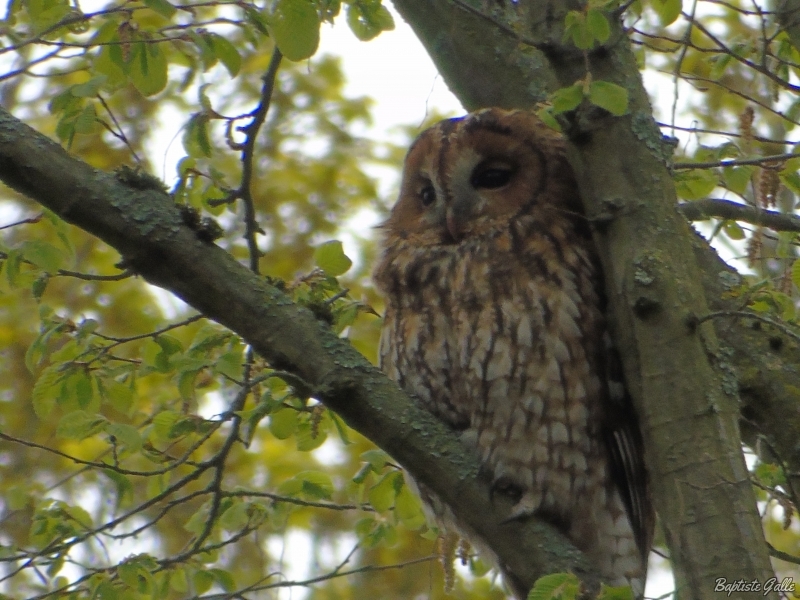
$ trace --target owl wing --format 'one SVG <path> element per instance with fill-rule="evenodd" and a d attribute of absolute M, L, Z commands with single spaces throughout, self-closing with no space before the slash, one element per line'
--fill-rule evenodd
<path fill-rule="evenodd" d="M 607 414 L 604 437 L 609 453 L 611 477 L 621 496 L 627 511 L 638 547 L 645 565 L 651 545 L 655 515 L 653 508 L 649 481 L 644 460 L 644 444 L 631 398 L 623 384 L 621 363 L 617 351 L 608 344 L 607 353 L 608 360 L 607 365 L 609 386 Z"/>

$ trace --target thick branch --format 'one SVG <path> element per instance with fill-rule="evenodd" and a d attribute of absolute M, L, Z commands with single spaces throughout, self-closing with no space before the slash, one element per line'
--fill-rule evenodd
<path fill-rule="evenodd" d="M 137 188 L 112 174 L 101 173 L 67 154 L 60 146 L 33 130 L 0 108 L 0 180 L 116 248 L 129 266 L 152 283 L 169 290 L 207 316 L 237 332 L 276 368 L 295 374 L 314 386 L 314 394 L 351 426 L 392 455 L 413 474 L 415 479 L 438 494 L 462 521 L 487 541 L 520 581 L 529 586 L 540 576 L 550 571 L 572 571 L 593 589 L 600 583 L 583 558 L 551 525 L 534 520 L 501 524 L 510 513 L 512 501 L 496 493 L 492 500 L 489 482 L 479 476 L 479 462 L 444 425 L 422 409 L 326 325 L 316 320 L 311 312 L 295 305 L 288 297 L 243 266 L 217 246 L 200 241 L 194 231 L 184 224 L 172 200 L 160 189 L 152 189 L 144 179 Z"/>
<path fill-rule="evenodd" d="M 719 198 L 709 198 L 680 204 L 679 209 L 686 219 L 693 221 L 700 221 L 712 218 L 717 218 L 747 222 L 751 224 L 770 228 L 776 231 L 787 231 L 800 232 L 800 217 L 793 215 L 763 209 Z"/>

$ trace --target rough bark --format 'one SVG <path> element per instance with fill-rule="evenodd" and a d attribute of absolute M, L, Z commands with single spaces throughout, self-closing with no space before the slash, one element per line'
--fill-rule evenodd
<path fill-rule="evenodd" d="M 585 55 L 562 41 L 562 25 L 569 2 L 522 2 L 518 13 L 498 9 L 482 15 L 465 2 L 394 0 L 397 7 L 427 47 L 444 78 L 469 110 L 488 105 L 528 108 L 554 90 L 584 78 L 588 66 L 594 79 L 614 82 L 629 90 L 629 114 L 615 119 L 585 105 L 563 121 L 571 143 L 570 159 L 579 177 L 587 215 L 594 222 L 605 273 L 615 337 L 623 353 L 626 375 L 640 414 L 656 501 L 676 573 L 676 586 L 682 597 L 713 598 L 716 579 L 765 581 L 773 575 L 740 447 L 739 410 L 735 379 L 728 353 L 720 349 L 715 331 L 707 322 L 696 328 L 693 324 L 709 311 L 705 296 L 708 290 L 714 303 L 722 305 L 719 273 L 726 270 L 707 245 L 695 246 L 706 271 L 701 271 L 693 255 L 694 236 L 676 210 L 676 198 L 667 167 L 671 151 L 656 128 L 629 44 L 617 22 L 605 47 Z M 741 334 L 741 327 L 724 327 L 724 345 L 732 348 L 751 407 L 746 414 L 794 461 L 798 452 L 785 438 L 784 410 L 797 413 L 795 396 L 764 355 L 754 356 L 752 344 L 764 343 Z M 781 372 L 797 384 L 797 375 Z"/>

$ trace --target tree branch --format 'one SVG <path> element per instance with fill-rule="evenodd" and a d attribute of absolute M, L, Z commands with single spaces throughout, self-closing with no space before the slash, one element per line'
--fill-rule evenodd
<path fill-rule="evenodd" d="M 700 221 L 712 218 L 719 218 L 746 222 L 754 225 L 767 227 L 776 231 L 787 231 L 800 232 L 800 217 L 775 211 L 767 210 L 719 198 L 708 198 L 680 204 L 678 208 L 685 218 L 691 221 Z"/>
<path fill-rule="evenodd" d="M 164 190 L 127 184 L 113 174 L 100 172 L 72 157 L 57 144 L 33 130 L 0 108 L 0 181 L 42 204 L 64 219 L 99 237 L 120 252 L 126 265 L 154 284 L 171 291 L 194 308 L 240 335 L 276 368 L 286 371 L 313 385 L 315 396 L 340 415 L 347 424 L 375 442 L 411 472 L 416 480 L 438 494 L 452 508 L 458 519 L 487 541 L 515 576 L 530 587 L 537 578 L 552 571 L 574 571 L 591 590 L 599 588 L 598 578 L 582 556 L 551 525 L 538 521 L 502 523 L 510 514 L 513 501 L 496 493 L 492 499 L 490 482 L 479 475 L 479 460 L 461 444 L 455 434 L 419 406 L 326 325 L 316 320 L 311 312 L 292 303 L 290 298 L 242 265 L 217 246 L 198 239 L 196 233 L 184 224 L 177 208 Z"/>

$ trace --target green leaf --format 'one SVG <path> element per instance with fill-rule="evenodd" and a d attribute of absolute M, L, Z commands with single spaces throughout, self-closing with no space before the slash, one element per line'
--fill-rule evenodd
<path fill-rule="evenodd" d="M 81 84 L 68 89 L 53 97 L 48 104 L 48 109 L 52 115 L 64 111 L 68 112 L 80 107 L 82 100 L 77 97 L 79 95 L 74 93 L 74 89 L 87 84 Z"/>
<path fill-rule="evenodd" d="M 235 46 L 228 39 L 216 34 L 211 34 L 208 39 L 216 55 L 226 68 L 231 76 L 234 77 L 238 74 L 241 66 L 241 57 Z"/>
<path fill-rule="evenodd" d="M 60 369 L 61 365 L 51 365 L 42 372 L 34 385 L 32 392 L 32 401 L 34 412 L 38 418 L 44 420 L 51 414 L 56 404 L 60 391 L 60 385 L 58 385 L 64 376 Z"/>
<path fill-rule="evenodd" d="M 131 56 L 129 63 L 129 77 L 134 86 L 143 96 L 151 96 L 160 92 L 166 87 L 168 63 L 166 57 L 159 44 L 141 42 L 132 44 Z"/>
<path fill-rule="evenodd" d="M 226 592 L 232 592 L 236 590 L 236 584 L 234 579 L 230 572 L 222 569 L 215 568 L 207 571 Z"/>
<path fill-rule="evenodd" d="M 260 33 L 266 36 L 269 36 L 269 20 L 260 11 L 247 7 L 245 9 L 245 19 L 250 24 Z"/>
<path fill-rule="evenodd" d="M 707 196 L 718 186 L 718 180 L 716 174 L 712 171 L 701 169 L 691 169 L 693 170 L 682 171 L 675 174 L 674 179 L 678 196 L 686 200 L 695 200 L 703 198 Z"/>
<path fill-rule="evenodd" d="M 119 423 L 108 423 L 105 427 L 105 431 L 108 435 L 112 436 L 128 450 L 131 452 L 137 452 L 142 448 L 143 442 L 142 438 L 138 430 L 131 425 Z"/>
<path fill-rule="evenodd" d="M 794 284 L 800 290 L 800 259 L 796 259 L 793 263 L 791 269 L 791 277 Z"/>
<path fill-rule="evenodd" d="M 187 35 L 195 44 L 200 53 L 200 57 L 203 65 L 203 70 L 206 71 L 212 67 L 218 62 L 218 58 L 212 47 L 211 34 L 204 32 L 196 32 L 189 30 Z M 204 84 L 201 88 L 200 94 L 202 95 L 202 90 L 209 84 Z M 200 103 L 204 108 L 208 108 L 205 103 Z"/>
<path fill-rule="evenodd" d="M 269 430 L 277 439 L 286 439 L 294 433 L 298 425 L 298 415 L 297 410 L 285 408 L 275 412 L 270 415 Z"/>
<path fill-rule="evenodd" d="M 98 121 L 94 104 L 87 104 L 77 116 L 74 122 L 74 129 L 75 133 L 86 134 L 94 133 L 98 125 Z"/>
<path fill-rule="evenodd" d="M 29 240 L 21 243 L 20 250 L 23 257 L 41 269 L 51 274 L 56 274 L 63 264 L 64 254 L 62 250 L 47 242 L 40 240 Z"/>
<path fill-rule="evenodd" d="M 738 167 L 723 167 L 723 181 L 726 188 L 735 193 L 740 195 L 744 194 L 753 174 L 755 167 L 749 166 L 742 166 Z"/>
<path fill-rule="evenodd" d="M 726 234 L 730 239 L 735 240 L 741 240 L 745 238 L 745 234 L 742 228 L 734 221 L 729 220 L 724 222 L 723 228 Z"/>
<path fill-rule="evenodd" d="M 215 581 L 214 577 L 208 572 L 203 570 L 199 570 L 194 574 L 193 579 L 194 591 L 198 594 L 203 594 L 209 590 Z"/>
<path fill-rule="evenodd" d="M 342 242 L 337 240 L 332 240 L 321 245 L 315 249 L 314 256 L 315 264 L 327 274 L 332 277 L 337 277 L 348 271 L 352 265 L 352 261 L 344 254 Z"/>
<path fill-rule="evenodd" d="M 216 326 L 209 324 L 204 324 L 196 333 L 189 347 L 189 352 L 193 354 L 200 353 L 204 355 L 210 350 L 224 345 L 231 336 L 230 332 L 221 330 Z"/>
<path fill-rule="evenodd" d="M 170 371 L 169 357 L 162 347 L 156 340 L 148 339 L 143 345 L 141 352 L 141 357 L 144 364 L 159 372 L 165 373 Z"/>
<path fill-rule="evenodd" d="M 163 440 L 167 440 L 170 439 L 170 435 L 173 427 L 182 417 L 181 413 L 169 410 L 160 412 L 153 417 L 154 433 Z"/>
<path fill-rule="evenodd" d="M 383 31 L 393 30 L 395 26 L 393 18 L 390 12 L 381 4 L 379 0 L 367 0 L 360 2 L 355 2 L 347 5 L 347 22 L 353 32 L 360 40 L 365 41 L 373 39 Z"/>
<path fill-rule="evenodd" d="M 68 148 L 71 147 L 75 134 L 75 120 L 79 112 L 75 111 L 67 111 L 62 117 L 56 125 L 56 134 L 60 140 L 66 144 Z"/>
<path fill-rule="evenodd" d="M 709 73 L 709 78 L 716 81 L 726 73 L 728 65 L 734 57 L 733 54 L 722 54 L 722 55 L 711 56 L 710 63 L 712 68 Z"/>
<path fill-rule="evenodd" d="M 243 356 L 239 350 L 232 350 L 222 355 L 214 364 L 214 370 L 233 379 L 236 379 L 241 376 Z"/>
<path fill-rule="evenodd" d="M 580 104 L 584 97 L 583 88 L 583 83 L 576 83 L 574 85 L 556 90 L 551 96 L 552 112 L 555 115 L 574 110 Z"/>
<path fill-rule="evenodd" d="M 329 411 L 329 415 L 339 435 L 340 439 L 344 445 L 349 445 L 351 442 L 348 435 L 347 431 L 347 427 L 339 418 L 335 413 Z"/>
<path fill-rule="evenodd" d="M 334 489 L 330 476 L 325 473 L 316 471 L 306 471 L 298 474 L 295 478 L 302 481 L 302 489 L 303 495 L 309 498 L 317 500 L 322 499 L 331 499 Z"/>
<path fill-rule="evenodd" d="M 177 10 L 171 3 L 166 0 L 143 0 L 144 4 L 155 12 L 168 19 L 172 18 L 177 11 Z"/>
<path fill-rule="evenodd" d="M 196 370 L 192 371 L 184 371 L 180 373 L 177 386 L 182 399 L 186 401 L 193 401 L 195 398 L 195 382 L 199 371 Z"/>
<path fill-rule="evenodd" d="M 186 571 L 184 568 L 174 568 L 171 573 L 170 582 L 170 588 L 175 591 L 181 593 L 185 593 L 188 589 L 188 579 Z"/>
<path fill-rule="evenodd" d="M 667 26 L 674 22 L 680 16 L 682 9 L 682 0 L 651 0 L 651 5 L 657 14 L 662 26 Z"/>
<path fill-rule="evenodd" d="M 210 501 L 209 501 L 202 504 L 190 517 L 183 526 L 185 530 L 196 535 L 200 534 L 205 530 L 209 515 L 210 507 Z"/>
<path fill-rule="evenodd" d="M 796 171 L 791 173 L 781 173 L 779 177 L 780 177 L 781 182 L 795 194 L 800 196 L 800 175 Z"/>
<path fill-rule="evenodd" d="M 321 446 L 327 438 L 327 433 L 318 426 L 315 433 L 310 422 L 306 420 L 298 425 L 296 437 L 297 449 L 303 452 L 307 452 L 315 449 Z"/>
<path fill-rule="evenodd" d="M 331 499 L 334 490 L 332 482 L 330 478 L 327 474 L 317 471 L 305 471 L 298 474 L 294 477 L 282 483 L 279 487 L 279 493 L 287 495 L 304 497 L 312 500 Z"/>
<path fill-rule="evenodd" d="M 102 471 L 115 485 L 117 496 L 117 507 L 127 505 L 133 498 L 133 493 L 134 489 L 132 483 L 128 477 L 111 469 L 106 469 Z"/>
<path fill-rule="evenodd" d="M 114 58 L 116 53 L 120 51 L 118 44 L 114 44 L 101 47 L 98 54 L 93 62 L 93 70 L 97 73 L 108 77 L 108 86 L 114 86 L 122 85 L 126 80 L 126 74 L 122 67 Z M 104 42 L 119 42 L 119 36 L 117 35 L 113 27 L 109 30 L 115 33 L 109 40 L 101 40 Z M 103 38 L 99 33 L 94 39 Z M 114 21 L 110 19 L 108 24 L 114 25 Z M 106 26 L 100 28 L 100 33 L 102 33 Z"/>
<path fill-rule="evenodd" d="M 783 469 L 776 465 L 768 463 L 760 463 L 756 466 L 755 473 L 757 479 L 763 484 L 770 487 L 776 487 L 786 484 L 786 478 Z"/>
<path fill-rule="evenodd" d="M 183 351 L 183 346 L 180 340 L 179 340 L 173 336 L 166 334 L 160 334 L 155 338 L 155 342 L 161 347 L 163 352 L 168 356 L 172 356 L 172 355 Z"/>
<path fill-rule="evenodd" d="M 23 256 L 21 251 L 16 249 L 8 252 L 7 257 L 4 263 L 4 269 L 9 287 L 16 288 L 20 282 L 20 268 Z"/>
<path fill-rule="evenodd" d="M 64 438 L 70 439 L 81 440 L 91 436 L 97 433 L 103 429 L 107 423 L 106 419 L 102 416 L 97 414 L 92 414 L 82 410 L 76 410 L 65 415 L 60 421 L 57 427 L 57 435 Z"/>
<path fill-rule="evenodd" d="M 360 455 L 361 459 L 368 462 L 372 468 L 376 473 L 380 472 L 390 461 L 389 456 L 382 450 L 375 449 L 366 451 Z"/>
<path fill-rule="evenodd" d="M 348 327 L 354 323 L 359 313 L 359 305 L 356 303 L 352 303 L 335 311 L 334 330 L 337 333 L 341 333 L 347 327 Z"/>
<path fill-rule="evenodd" d="M 77 408 L 86 410 L 91 409 L 95 412 L 94 408 L 99 409 L 99 402 L 94 402 L 94 388 L 91 376 L 85 370 L 81 369 L 72 372 L 65 381 L 62 387 L 62 393 L 60 401 L 68 407 L 73 409 Z"/>
<path fill-rule="evenodd" d="M 41 300 L 46 290 L 48 284 L 50 280 L 50 276 L 46 273 L 42 273 L 31 285 L 31 291 L 34 298 L 37 302 Z"/>
<path fill-rule="evenodd" d="M 380 481 L 371 488 L 368 494 L 368 500 L 375 510 L 379 512 L 385 512 L 393 506 L 399 488 L 398 484 L 402 485 L 402 474 L 398 471 L 392 471 L 383 476 Z"/>
<path fill-rule="evenodd" d="M 634 600 L 633 592 L 630 586 L 619 586 L 611 587 L 601 583 L 601 590 L 596 600 Z"/>
<path fill-rule="evenodd" d="M 587 26 L 586 17 L 583 12 L 572 10 L 567 13 L 565 20 L 564 39 L 571 39 L 573 43 L 577 48 L 585 50 L 591 48 L 594 44 L 594 37 Z"/>
<path fill-rule="evenodd" d="M 69 90 L 72 96 L 77 97 L 82 97 L 87 98 L 96 96 L 102 87 L 108 81 L 108 77 L 106 75 L 100 74 L 81 84 L 74 85 Z M 53 104 L 51 101 L 51 108 Z"/>
<path fill-rule="evenodd" d="M 588 10 L 586 17 L 586 24 L 589 31 L 596 41 L 603 43 L 610 37 L 610 26 L 607 17 L 599 10 L 593 8 Z"/>
<path fill-rule="evenodd" d="M 782 231 L 778 233 L 778 242 L 775 249 L 775 254 L 780 258 L 788 258 L 793 253 L 792 246 L 796 244 L 797 234 L 794 232 Z"/>
<path fill-rule="evenodd" d="M 61 504 L 61 508 L 67 515 L 84 529 L 90 529 L 93 525 L 93 521 L 90 514 L 80 506 L 74 505 Z"/>
<path fill-rule="evenodd" d="M 100 391 L 103 398 L 116 410 L 125 415 L 129 415 L 133 402 L 134 396 L 134 392 L 129 385 L 123 384 L 113 380 L 104 380 L 100 386 Z"/>
<path fill-rule="evenodd" d="M 616 116 L 624 115 L 627 111 L 628 107 L 628 93 L 626 89 L 613 83 L 605 81 L 592 81 L 589 86 L 589 99 L 591 103 L 604 109 Z"/>
<path fill-rule="evenodd" d="M 425 525 L 426 519 L 420 502 L 416 495 L 412 492 L 408 485 L 404 485 L 397 494 L 395 500 L 395 514 L 405 527 L 411 530 L 415 530 Z"/>
<path fill-rule="evenodd" d="M 151 572 L 158 569 L 158 565 L 153 557 L 145 554 L 131 556 L 119 565 L 117 573 L 120 579 L 135 591 L 145 594 L 155 589 L 155 581 Z"/>
<path fill-rule="evenodd" d="M 66 0 L 29 0 L 23 4 L 37 32 L 44 30 L 56 24 L 64 18 L 70 12 L 70 3 Z"/>
<path fill-rule="evenodd" d="M 209 117 L 204 113 L 198 113 L 193 115 L 187 124 L 182 138 L 182 142 L 185 150 L 191 157 L 198 158 L 211 157 L 212 153 L 212 148 L 208 132 L 208 127 Z"/>
<path fill-rule="evenodd" d="M 249 524 L 249 516 L 248 512 L 249 504 L 234 497 L 232 504 L 220 515 L 219 525 L 224 529 L 231 532 L 240 531 Z"/>
<path fill-rule="evenodd" d="M 528 595 L 526 600 L 574 600 L 577 596 L 580 586 L 580 581 L 574 574 L 568 573 L 554 573 L 542 577 L 537 580 Z"/>
<path fill-rule="evenodd" d="M 313 3 L 308 0 L 277 0 L 270 21 L 270 29 L 276 44 L 284 56 L 291 61 L 300 61 L 308 58 L 315 53 L 319 45 L 320 25 L 316 9 Z"/>

